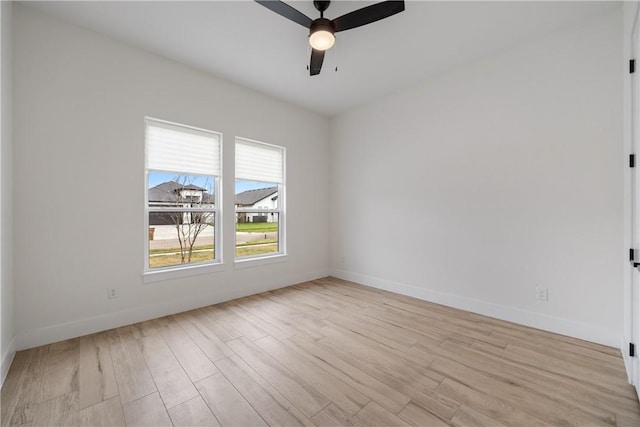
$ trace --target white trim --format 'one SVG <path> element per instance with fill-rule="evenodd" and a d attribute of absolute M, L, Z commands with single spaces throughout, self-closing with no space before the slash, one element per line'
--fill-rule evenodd
<path fill-rule="evenodd" d="M 288 256 L 285 254 L 275 254 L 277 255 L 263 256 L 254 256 L 242 258 L 236 258 L 234 262 L 234 269 L 241 269 L 270 264 L 284 262 L 288 261 Z"/>
<path fill-rule="evenodd" d="M 629 340 L 623 335 L 620 342 L 620 350 L 622 355 L 625 368 L 627 374 L 627 378 L 629 383 L 634 389 L 639 400 L 640 398 L 640 386 L 635 385 L 634 382 L 633 375 L 635 375 L 633 364 L 633 359 L 629 355 Z"/>
<path fill-rule="evenodd" d="M 575 321 L 546 315 L 525 310 L 469 298 L 453 294 L 435 291 L 416 286 L 342 270 L 332 270 L 331 275 L 338 278 L 355 282 L 370 287 L 381 289 L 424 300 L 515 323 L 596 343 L 618 348 L 621 337 L 619 331 L 612 329 L 606 329 L 597 326 Z"/>
<path fill-rule="evenodd" d="M 214 228 L 214 250 L 216 251 L 215 258 L 221 266 L 224 262 L 223 233 L 224 225 L 223 227 L 224 221 L 223 185 L 224 169 L 224 137 L 223 133 L 220 133 L 220 148 L 219 146 L 220 154 L 220 176 L 215 178 L 214 189 L 216 196 L 214 202 L 217 203 L 216 208 Z"/>
<path fill-rule="evenodd" d="M 8 346 L 7 352 L 3 356 L 2 354 L 2 359 L 0 367 L 0 389 L 2 385 L 3 385 L 12 363 L 16 353 L 16 337 L 13 337 L 11 341 Z"/>
<path fill-rule="evenodd" d="M 223 263 L 217 263 L 213 264 L 209 263 L 201 264 L 173 267 L 155 271 L 148 271 L 143 273 L 143 283 L 150 283 L 167 280 L 189 277 L 198 275 L 207 274 L 223 271 L 225 267 Z"/>
<path fill-rule="evenodd" d="M 635 1 L 634 8 L 627 2 L 623 7 L 623 42 L 624 50 L 628 49 L 629 58 L 625 58 L 625 65 L 622 70 L 623 74 L 623 117 L 624 131 L 623 146 L 626 153 L 635 153 L 638 157 L 638 124 L 637 120 L 638 108 L 638 70 L 634 73 L 629 73 L 626 63 L 626 59 L 635 59 L 636 63 L 639 61 L 638 28 L 640 13 L 640 5 Z M 625 322 L 622 329 L 624 334 L 621 346 L 621 350 L 630 384 L 634 385 L 640 398 L 640 363 L 637 357 L 632 359 L 629 355 L 629 342 L 638 342 L 640 335 L 640 297 L 638 293 L 639 274 L 631 263 L 625 262 L 625 279 L 623 284 L 624 308 L 623 318 Z M 638 248 L 640 225 L 637 220 L 639 212 L 639 178 L 637 168 L 628 168 L 625 164 L 623 185 L 625 197 L 625 212 L 624 225 L 625 229 L 624 250 L 628 248 Z"/>
<path fill-rule="evenodd" d="M 22 350 L 56 342 L 131 324 L 172 314 L 179 313 L 267 291 L 281 288 L 329 276 L 328 269 L 314 272 L 290 276 L 278 275 L 277 280 L 265 281 L 259 283 L 249 282 L 245 285 L 230 286 L 224 289 L 219 289 L 207 295 L 199 294 L 143 306 L 136 306 L 120 311 L 101 314 L 95 316 L 27 331 L 19 332 L 16 337 L 16 346 L 18 350 Z"/>
<path fill-rule="evenodd" d="M 241 207 L 237 207 L 236 209 L 236 213 L 280 213 L 279 209 L 259 208 Z M 277 189 L 275 193 L 279 192 L 277 191 Z"/>
<path fill-rule="evenodd" d="M 621 339 L 619 347 L 623 357 L 623 360 L 626 371 L 629 384 L 633 385 L 632 378 L 631 374 L 632 374 L 630 365 L 629 364 L 631 361 L 629 356 L 628 358 L 628 339 L 623 336 Z"/>
<path fill-rule="evenodd" d="M 196 208 L 190 207 L 172 206 L 174 207 L 164 207 L 151 206 L 147 208 L 149 213 L 167 213 L 184 212 L 207 213 L 209 212 L 214 213 L 216 209 L 213 207 Z"/>

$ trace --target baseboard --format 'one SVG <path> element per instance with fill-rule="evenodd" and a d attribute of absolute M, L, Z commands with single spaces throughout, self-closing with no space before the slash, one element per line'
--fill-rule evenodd
<path fill-rule="evenodd" d="M 629 383 L 633 386 L 639 399 L 640 399 L 640 384 L 636 384 L 635 378 L 636 376 L 635 371 L 634 362 L 629 354 L 629 345 L 630 339 L 623 336 L 620 346 L 621 351 L 624 363 L 628 378 Z"/>
<path fill-rule="evenodd" d="M 331 275 L 338 278 L 358 283 L 363 285 L 393 292 L 491 317 L 551 332 L 617 348 L 620 346 L 620 336 L 619 331 L 605 329 L 597 326 L 542 314 L 447 293 L 435 291 L 416 286 L 378 278 L 343 270 L 332 270 Z"/>
<path fill-rule="evenodd" d="M 364 285 L 397 293 L 512 322 L 613 347 L 620 348 L 620 337 L 618 332 L 583 323 L 460 296 L 431 290 L 411 285 L 342 270 L 323 270 L 315 272 L 298 275 L 276 281 L 226 289 L 204 298 L 200 295 L 193 297 L 186 297 L 149 305 L 136 307 L 18 333 L 14 338 L 2 360 L 2 381 L 4 379 L 16 350 L 21 350 L 81 336 L 214 304 L 325 277 L 330 275 Z"/>
<path fill-rule="evenodd" d="M 15 340 L 18 351 L 94 333 L 186 311 L 227 301 L 255 294 L 329 276 L 329 270 L 324 270 L 287 277 L 281 277 L 277 280 L 262 282 L 258 284 L 252 283 L 245 286 L 240 286 L 219 290 L 214 294 L 206 296 L 201 295 L 185 297 L 168 301 L 142 306 L 133 307 L 128 309 L 99 315 L 18 333 Z"/>
<path fill-rule="evenodd" d="M 620 348 L 623 360 L 628 377 L 629 384 L 634 384 L 633 373 L 633 369 L 632 362 L 629 356 L 628 351 L 628 343 L 630 342 L 627 338 L 623 336 L 620 343 Z"/>
<path fill-rule="evenodd" d="M 1 388 L 5 380 L 10 368 L 16 353 L 16 337 L 13 337 L 9 344 L 6 352 L 2 356 L 0 368 L 0 388 Z"/>

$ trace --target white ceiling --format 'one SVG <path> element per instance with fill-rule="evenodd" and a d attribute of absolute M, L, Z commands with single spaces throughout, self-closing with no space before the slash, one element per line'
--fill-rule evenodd
<path fill-rule="evenodd" d="M 408 1 L 404 12 L 369 25 L 337 34 L 336 46 L 328 52 L 320 75 L 310 77 L 306 68 L 309 58 L 307 42 L 308 30 L 251 1 L 141 2 L 66 2 L 49 1 L 27 3 L 31 7 L 130 44 L 198 68 L 250 88 L 299 105 L 328 116 L 335 115 L 468 62 L 537 37 L 543 34 L 619 6 L 616 2 L 478 2 L 452 2 Z M 324 16 L 331 19 L 370 4 L 376 1 L 333 1 Z M 294 7 L 314 19 L 319 16 L 311 1 L 287 1 Z"/>

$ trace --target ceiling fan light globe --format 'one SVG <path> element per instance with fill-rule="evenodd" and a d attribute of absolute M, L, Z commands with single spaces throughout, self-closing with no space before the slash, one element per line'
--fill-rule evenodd
<path fill-rule="evenodd" d="M 319 30 L 312 33 L 309 37 L 309 42 L 312 48 L 318 50 L 324 51 L 330 49 L 334 45 L 335 41 L 335 36 L 329 31 L 323 30 Z"/>

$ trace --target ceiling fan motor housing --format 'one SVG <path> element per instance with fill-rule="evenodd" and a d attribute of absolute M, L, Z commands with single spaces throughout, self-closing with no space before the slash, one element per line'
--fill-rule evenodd
<path fill-rule="evenodd" d="M 318 31 L 326 31 L 332 33 L 330 34 L 335 34 L 335 30 L 332 21 L 328 19 L 324 18 L 319 18 L 314 20 L 310 28 L 310 35 Z"/>

